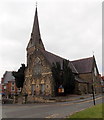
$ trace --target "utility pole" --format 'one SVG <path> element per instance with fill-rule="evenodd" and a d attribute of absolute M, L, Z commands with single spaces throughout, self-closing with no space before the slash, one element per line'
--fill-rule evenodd
<path fill-rule="evenodd" d="M 95 99 L 94 88 L 93 84 L 92 83 L 92 88 L 93 100 L 94 106 L 95 104 Z"/>
<path fill-rule="evenodd" d="M 93 71 L 92 76 L 92 88 L 93 100 L 94 106 L 95 104 L 95 94 L 94 85 L 95 79 L 94 81 L 95 76 L 93 75 L 95 75 L 95 71 L 94 66 L 95 68 L 94 63 L 94 51 L 93 54 L 93 69 L 92 73 Z"/>

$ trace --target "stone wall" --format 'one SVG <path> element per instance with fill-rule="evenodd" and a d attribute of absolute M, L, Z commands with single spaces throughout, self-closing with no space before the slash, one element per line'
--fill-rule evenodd
<path fill-rule="evenodd" d="M 25 92 L 29 95 L 45 95 L 47 96 L 52 95 L 53 88 L 52 83 L 53 81 L 51 69 L 49 64 L 45 58 L 41 53 L 40 51 L 35 51 L 33 55 L 32 53 L 30 56 L 31 56 L 29 60 L 29 55 L 28 56 L 28 65 L 25 72 L 25 80 L 23 89 L 23 93 L 25 93 Z M 38 69 L 36 68 L 38 67 Z M 33 90 L 34 88 L 34 92 Z M 38 66 L 37 65 L 38 63 Z"/>
<path fill-rule="evenodd" d="M 79 77 L 84 80 L 88 82 L 92 82 L 92 73 L 86 73 L 84 74 L 79 74 Z"/>
<path fill-rule="evenodd" d="M 102 89 L 101 91 L 101 78 L 97 76 L 95 78 L 95 84 L 94 82 L 95 89 L 95 93 L 101 93 Z"/>
<path fill-rule="evenodd" d="M 87 91 L 88 93 L 92 93 L 92 86 L 91 82 L 92 84 L 93 78 L 92 73 L 86 73 L 84 74 L 79 74 L 79 77 L 83 80 L 87 81 L 87 82 L 91 84 L 88 84 L 87 85 Z"/>
<path fill-rule="evenodd" d="M 100 93 L 101 92 L 101 88 L 100 79 L 98 75 L 97 76 L 93 76 L 93 74 L 91 73 L 88 73 L 84 74 L 79 74 L 79 77 L 84 80 L 90 83 L 87 85 L 88 93 L 92 93 L 92 84 L 94 78 L 94 83 L 93 83 L 95 91 L 95 93 Z"/>
<path fill-rule="evenodd" d="M 83 94 L 87 94 L 88 92 L 88 85 L 85 83 L 80 83 L 76 81 L 75 84 L 75 94 L 79 94 L 79 95 Z"/>

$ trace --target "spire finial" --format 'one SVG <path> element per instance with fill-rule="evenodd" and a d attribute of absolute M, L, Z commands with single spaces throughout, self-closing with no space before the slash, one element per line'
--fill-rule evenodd
<path fill-rule="evenodd" d="M 94 58 L 94 51 L 92 51 L 93 56 Z"/>
<path fill-rule="evenodd" d="M 94 57 L 94 51 L 92 51 L 93 55 Z"/>
<path fill-rule="evenodd" d="M 37 0 L 36 2 L 36 9 L 37 7 Z"/>

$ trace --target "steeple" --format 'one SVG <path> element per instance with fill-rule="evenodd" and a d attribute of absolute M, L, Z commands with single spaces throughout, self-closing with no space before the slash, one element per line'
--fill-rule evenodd
<path fill-rule="evenodd" d="M 38 18 L 37 5 L 36 7 L 35 14 L 33 26 L 30 40 L 28 44 L 27 49 L 32 47 L 44 49 L 45 50 L 43 43 L 41 39 L 40 31 Z"/>

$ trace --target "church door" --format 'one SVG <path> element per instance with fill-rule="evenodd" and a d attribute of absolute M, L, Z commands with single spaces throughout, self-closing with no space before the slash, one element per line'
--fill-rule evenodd
<path fill-rule="evenodd" d="M 45 87 L 45 85 L 43 84 L 41 84 L 41 94 L 44 95 Z"/>
<path fill-rule="evenodd" d="M 32 95 L 34 95 L 35 87 L 34 83 L 33 85 L 32 83 L 32 89 L 31 87 Z"/>

